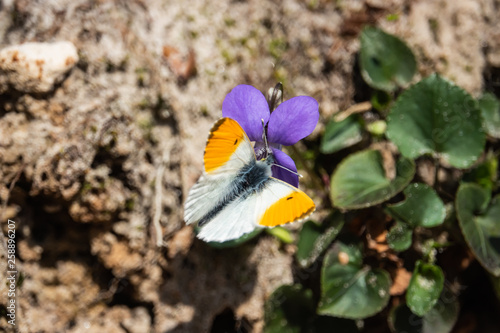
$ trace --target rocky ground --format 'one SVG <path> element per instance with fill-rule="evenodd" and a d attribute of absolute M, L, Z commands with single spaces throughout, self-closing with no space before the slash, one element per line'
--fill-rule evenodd
<path fill-rule="evenodd" d="M 306 94 L 319 100 L 321 120 L 309 140 L 314 144 L 331 115 L 369 97 L 357 70 L 358 35 L 364 25 L 373 24 L 404 39 L 418 56 L 419 78 L 436 71 L 477 96 L 483 89 L 500 94 L 500 0 L 421 1 L 399 0 L 292 0 L 174 1 L 64 0 L 58 1 L 0 0 L 0 179 L 1 225 L 5 234 L 8 219 L 16 221 L 17 269 L 24 278 L 17 290 L 16 328 L 21 332 L 204 332 L 228 323 L 245 332 L 259 332 L 263 326 L 263 301 L 277 286 L 294 281 L 292 263 L 293 246 L 284 246 L 267 234 L 234 250 L 217 250 L 194 238 L 193 228 L 184 226 L 182 205 L 188 191 L 201 173 L 205 138 L 213 122 L 220 117 L 223 98 L 236 84 L 251 84 L 264 92 L 278 81 L 284 82 L 285 99 Z M 322 212 L 321 194 L 307 187 L 314 175 L 307 175 L 301 186 L 315 199 L 320 216 Z M 3 281 L 0 285 L 0 313 L 5 313 L 7 288 Z M 5 250 L 1 249 L 0 272 L 7 272 Z M 15 331 L 2 314 L 0 327 L 9 332 Z M 33 44 L 20 47 L 19 43 L 44 42 L 42 49 Z"/>

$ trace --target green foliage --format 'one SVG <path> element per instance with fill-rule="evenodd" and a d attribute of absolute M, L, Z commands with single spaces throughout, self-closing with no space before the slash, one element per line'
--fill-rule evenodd
<path fill-rule="evenodd" d="M 319 314 L 346 318 L 357 319 L 369 317 L 377 313 L 387 305 L 389 298 L 389 289 L 391 284 L 391 280 L 388 273 L 384 270 L 377 268 L 373 269 L 367 266 L 363 265 L 361 245 L 352 243 L 348 244 L 337 241 L 331 251 L 327 254 L 323 265 L 321 277 L 321 285 L 322 289 L 321 300 L 317 310 Z"/>
<path fill-rule="evenodd" d="M 367 124 L 366 127 L 367 131 L 374 135 L 375 136 L 381 136 L 386 133 L 387 126 L 386 122 L 382 120 L 377 120 L 377 121 Z"/>
<path fill-rule="evenodd" d="M 361 42 L 360 59 L 361 73 L 366 82 L 374 88 L 386 91 L 392 91 L 399 87 L 404 86 L 410 82 L 416 71 L 416 61 L 412 52 L 405 43 L 395 36 L 386 33 L 379 29 L 372 27 L 365 27 L 361 34 Z"/>
<path fill-rule="evenodd" d="M 379 111 L 383 111 L 387 109 L 392 101 L 392 97 L 388 93 L 384 91 L 377 90 L 375 91 L 374 91 L 371 97 L 371 103 L 373 107 L 374 108 Z"/>
<path fill-rule="evenodd" d="M 457 215 L 463 235 L 472 251 L 481 264 L 491 273 L 495 276 L 500 276 L 500 210 L 500 194 L 491 199 L 491 191 L 475 184 L 465 183 L 459 186 L 456 198 Z"/>
<path fill-rule="evenodd" d="M 467 182 L 473 182 L 478 184 L 485 188 L 492 190 L 496 186 L 496 182 L 498 178 L 498 159 L 491 154 L 487 154 L 486 158 L 484 162 L 478 165 L 473 169 L 464 175 L 463 180 Z"/>
<path fill-rule="evenodd" d="M 452 329 L 458 317 L 459 311 L 459 305 L 456 297 L 448 288 L 444 288 L 438 301 L 423 317 L 417 316 L 405 305 L 400 305 L 392 308 L 388 318 L 390 330 L 394 333 L 449 333 Z"/>
<path fill-rule="evenodd" d="M 273 228 L 265 229 L 267 233 L 272 235 L 274 236 L 282 242 L 286 244 L 289 244 L 293 242 L 293 237 L 289 230 L 285 228 L 278 226 Z"/>
<path fill-rule="evenodd" d="M 387 240 L 389 247 L 397 251 L 405 251 L 411 246 L 412 242 L 413 230 L 411 226 L 407 223 L 399 221 L 397 221 L 395 225 L 390 229 L 387 235 Z"/>
<path fill-rule="evenodd" d="M 481 113 L 483 119 L 484 127 L 488 135 L 489 135 L 495 138 L 500 138 L 500 102 L 494 95 L 490 93 L 486 93 L 478 100 Z"/>
<path fill-rule="evenodd" d="M 406 301 L 408 306 L 412 312 L 419 316 L 423 316 L 433 308 L 439 297 L 443 288 L 444 282 L 444 275 L 440 267 L 433 264 L 425 263 L 422 261 L 417 261 L 416 266 L 412 275 L 406 295 Z"/>
<path fill-rule="evenodd" d="M 335 212 L 328 217 L 321 225 L 319 225 L 312 221 L 307 221 L 301 229 L 297 246 L 296 258 L 300 266 L 303 268 L 310 266 L 328 247 L 337 236 L 344 225 L 344 220 L 343 215 L 338 212 Z"/>
<path fill-rule="evenodd" d="M 341 332 L 350 333 L 354 333 L 359 332 L 356 325 L 353 321 L 325 316 L 317 316 L 315 313 L 311 290 L 304 289 L 299 285 L 283 285 L 274 291 L 265 304 L 265 326 L 263 331 L 266 333 L 324 333 L 331 332 L 332 327 Z"/>
<path fill-rule="evenodd" d="M 297 279 L 313 289 L 296 286 L 295 295 L 284 293 L 279 302 L 269 313 L 275 320 L 266 321 L 267 332 L 356 332 L 366 317 L 385 315 L 392 333 L 450 333 L 457 320 L 460 304 L 456 296 L 446 284 L 445 277 L 452 278 L 464 271 L 457 264 L 467 257 L 468 249 L 460 249 L 456 262 L 441 259 L 441 253 L 467 246 L 491 277 L 491 292 L 500 299 L 500 185 L 498 181 L 500 146 L 500 101 L 493 95 L 488 93 L 476 100 L 461 88 L 436 74 L 423 79 L 407 89 L 401 90 L 412 80 L 416 70 L 415 58 L 403 41 L 370 26 L 361 33 L 360 63 L 362 76 L 373 89 L 363 96 L 370 96 L 373 109 L 358 113 L 338 122 L 331 120 L 326 127 L 320 146 L 320 152 L 329 156 L 313 156 L 308 160 L 323 177 L 314 182 L 320 198 L 323 184 L 329 184 L 329 198 L 317 206 L 330 213 L 323 223 L 305 222 L 297 237 L 296 266 Z M 397 274 L 393 286 L 394 268 L 415 267 L 408 286 L 401 287 Z M 389 312 L 386 308 L 392 293 L 396 305 Z M 296 312 L 284 311 L 289 301 L 294 304 Z M 329 180 L 324 170 L 334 170 Z M 319 281 L 320 291 L 315 288 Z M 436 21 L 430 25 L 437 27 Z"/>
<path fill-rule="evenodd" d="M 442 158 L 456 168 L 468 168 L 476 161 L 484 149 L 485 141 L 485 135 L 482 128 L 480 114 L 476 101 L 462 89 L 437 75 L 431 75 L 411 87 L 400 95 L 391 109 L 388 119 L 388 126 L 387 135 L 398 147 L 402 155 L 410 159 L 414 159 L 425 154 L 433 154 Z"/>
<path fill-rule="evenodd" d="M 414 175 L 415 171 L 415 165 L 413 161 L 405 158 L 400 159 L 396 163 L 396 175 L 394 179 L 389 179 L 386 174 L 381 154 L 378 150 L 365 150 L 351 155 L 341 162 L 332 176 L 331 190 L 330 194 L 333 204 L 337 207 L 344 209 L 352 209 L 368 207 L 384 202 L 398 193 L 410 182 Z"/>
<path fill-rule="evenodd" d="M 333 118 L 327 125 L 321 143 L 320 147 L 321 153 L 330 154 L 347 147 L 354 145 L 362 140 L 362 128 L 356 116 L 350 116 L 340 122 L 336 122 Z"/>
<path fill-rule="evenodd" d="M 443 223 L 446 214 L 446 210 L 444 204 L 435 191 L 429 186 L 425 184 L 414 183 L 405 188 L 404 193 L 406 198 L 405 201 L 392 205 L 387 205 L 387 211 L 395 218 L 409 224 L 412 227 L 420 226 L 427 227 L 434 227 Z"/>
<path fill-rule="evenodd" d="M 314 315 L 314 307 L 311 290 L 305 290 L 299 285 L 288 286 L 284 285 L 275 290 L 266 303 L 265 308 L 265 333 L 299 333 L 304 331 L 310 322 L 310 318 Z"/>

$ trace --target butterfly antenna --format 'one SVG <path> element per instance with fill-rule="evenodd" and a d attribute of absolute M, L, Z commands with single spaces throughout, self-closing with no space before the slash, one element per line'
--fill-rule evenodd
<path fill-rule="evenodd" d="M 272 165 L 278 167 L 279 167 L 288 171 L 291 173 L 295 174 L 296 175 L 301 178 L 303 177 L 302 175 L 287 168 L 278 164 L 273 163 Z"/>

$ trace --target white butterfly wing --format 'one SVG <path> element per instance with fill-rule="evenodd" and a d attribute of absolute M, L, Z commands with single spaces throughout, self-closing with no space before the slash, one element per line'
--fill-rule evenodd
<path fill-rule="evenodd" d="M 299 189 L 283 181 L 270 177 L 262 191 L 257 194 L 256 207 L 257 214 L 256 219 L 256 225 L 266 227 L 273 227 L 288 223 L 302 221 L 311 215 L 315 210 L 315 205 L 313 201 L 309 196 Z"/>
<path fill-rule="evenodd" d="M 222 118 L 215 123 L 210 132 L 205 151 L 204 158 L 204 165 L 205 171 L 198 181 L 191 189 L 185 204 L 184 219 L 187 224 L 195 223 L 201 220 L 205 216 L 219 203 L 224 201 L 234 190 L 234 182 L 240 170 L 246 165 L 255 161 L 255 155 L 249 139 L 241 127 L 236 121 L 229 118 Z"/>
<path fill-rule="evenodd" d="M 255 223 L 257 213 L 255 209 L 256 205 L 257 196 L 252 195 L 244 199 L 239 198 L 232 202 L 228 205 L 212 219 L 203 226 L 197 236 L 199 238 L 208 242 L 223 242 L 235 239 L 253 231 L 257 227 Z"/>
<path fill-rule="evenodd" d="M 302 191 L 289 184 L 271 177 L 266 180 L 263 188 L 259 191 L 251 193 L 236 199 L 226 206 L 204 226 L 202 227 L 198 237 L 208 242 L 211 241 L 222 242 L 238 238 L 246 234 L 251 232 L 256 228 L 269 227 L 273 227 L 287 223 L 300 221 L 310 216 L 315 209 L 313 201 Z"/>

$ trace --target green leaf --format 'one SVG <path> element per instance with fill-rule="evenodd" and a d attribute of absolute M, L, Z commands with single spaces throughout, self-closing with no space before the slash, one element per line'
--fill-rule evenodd
<path fill-rule="evenodd" d="M 494 185 L 498 178 L 498 161 L 496 157 L 492 154 L 488 153 L 486 158 L 484 162 L 478 165 L 463 176 L 463 181 L 468 182 L 473 182 L 477 183 L 483 187 L 489 189 L 493 189 Z"/>
<path fill-rule="evenodd" d="M 478 261 L 491 273 L 495 276 L 500 277 L 500 195 L 495 196 L 490 202 L 491 194 L 490 190 L 483 188 L 477 184 L 469 183 L 462 183 L 458 189 L 456 199 L 456 207 L 459 224 L 465 239 Z"/>
<path fill-rule="evenodd" d="M 268 228 L 264 230 L 269 234 L 272 235 L 277 238 L 282 242 L 286 244 L 290 244 L 293 243 L 293 237 L 289 230 L 285 228 L 278 226 L 277 226 L 273 228 Z"/>
<path fill-rule="evenodd" d="M 406 222 L 397 221 L 395 225 L 390 229 L 387 235 L 387 240 L 389 247 L 393 249 L 398 252 L 407 250 L 411 246 L 412 242 L 413 230 Z"/>
<path fill-rule="evenodd" d="M 362 253 L 359 245 L 355 244 L 347 244 L 337 241 L 331 251 L 327 253 L 322 269 L 321 280 L 321 285 L 322 293 L 320 302 L 317 310 L 319 314 L 352 319 L 360 319 L 372 316 L 380 311 L 387 305 L 389 298 L 389 290 L 391 285 L 391 281 L 389 275 L 385 270 L 379 269 L 372 269 L 362 264 Z"/>
<path fill-rule="evenodd" d="M 412 52 L 404 42 L 395 36 L 386 33 L 379 29 L 372 27 L 365 27 L 361 34 L 360 64 L 362 76 L 367 83 L 374 88 L 386 91 L 392 91 L 401 86 L 404 86 L 410 82 L 416 71 L 416 61 Z"/>
<path fill-rule="evenodd" d="M 370 100 L 373 107 L 374 108 L 379 111 L 383 111 L 387 109 L 392 101 L 392 97 L 387 92 L 379 90 L 375 90 L 372 94 Z"/>
<path fill-rule="evenodd" d="M 236 247 L 252 239 L 261 233 L 264 229 L 262 228 L 256 228 L 255 230 L 237 239 L 231 240 L 224 242 L 208 242 L 208 245 L 214 248 L 222 249 L 227 248 L 231 248 Z M 195 232 L 197 231 L 195 228 Z"/>
<path fill-rule="evenodd" d="M 313 299 L 311 290 L 305 290 L 299 285 L 283 285 L 274 291 L 265 304 L 265 322 L 264 333 L 298 333 L 303 332 L 315 316 Z"/>
<path fill-rule="evenodd" d="M 337 236 L 344 225 L 344 218 L 339 212 L 335 212 L 328 217 L 321 225 L 319 225 L 312 221 L 305 222 L 301 230 L 297 247 L 296 257 L 299 264 L 302 268 L 309 267 L 328 247 Z"/>
<path fill-rule="evenodd" d="M 439 302 L 423 317 L 416 316 L 406 305 L 400 305 L 392 309 L 388 317 L 390 329 L 394 333 L 450 333 L 458 317 L 459 305 L 455 298 L 453 301 L 443 302 Z"/>
<path fill-rule="evenodd" d="M 406 301 L 408 306 L 412 312 L 419 316 L 423 316 L 431 310 L 436 303 L 442 291 L 444 283 L 444 275 L 440 267 L 433 264 L 424 263 L 423 261 L 419 260 L 417 262 L 408 287 L 406 295 Z"/>
<path fill-rule="evenodd" d="M 378 150 L 367 150 L 350 155 L 339 164 L 332 177 L 331 188 L 330 194 L 333 204 L 337 207 L 344 209 L 352 209 L 368 207 L 375 205 L 387 200 L 402 190 L 411 180 L 415 172 L 415 165 L 413 161 L 405 158 L 400 159 L 396 163 L 396 177 L 392 180 L 387 178 L 384 170 L 382 156 Z"/>
<path fill-rule="evenodd" d="M 390 329 L 394 333 L 449 333 L 454 326 L 459 314 L 459 304 L 456 296 L 450 289 L 445 286 L 438 301 L 430 311 L 422 317 L 414 315 L 409 308 L 403 304 L 395 307 L 391 309 L 388 319 Z"/>
<path fill-rule="evenodd" d="M 483 122 L 486 132 L 491 136 L 496 138 L 500 138 L 500 101 L 493 94 L 489 93 L 485 93 L 478 101 L 481 112 L 483 118 Z"/>
<path fill-rule="evenodd" d="M 432 187 L 425 184 L 417 183 L 412 183 L 404 191 L 405 197 L 406 197 L 404 201 L 399 203 L 387 206 L 387 211 L 394 217 L 407 223 L 413 227 L 419 226 L 428 227 L 434 227 L 443 223 L 446 215 L 446 210 L 444 204 Z"/>
<path fill-rule="evenodd" d="M 333 118 L 327 125 L 320 146 L 320 151 L 325 154 L 330 154 L 355 144 L 362 140 L 362 129 L 357 117 L 352 115 L 337 123 Z"/>
<path fill-rule="evenodd" d="M 387 135 L 398 147 L 402 155 L 408 158 L 413 159 L 428 153 L 438 155 L 454 167 L 461 168 L 468 168 L 476 161 L 483 151 L 485 144 L 485 134 L 481 124 L 481 117 L 475 100 L 464 90 L 437 75 L 430 75 L 401 94 L 393 105 L 387 119 L 388 123 Z"/>

